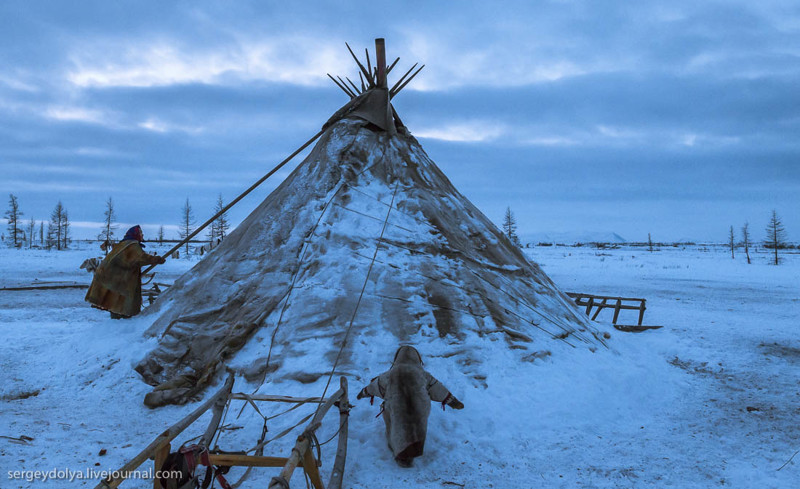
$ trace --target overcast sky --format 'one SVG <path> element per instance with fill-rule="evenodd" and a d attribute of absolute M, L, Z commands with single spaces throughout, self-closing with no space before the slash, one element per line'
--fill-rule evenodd
<path fill-rule="evenodd" d="M 521 234 L 577 231 L 616 232 L 630 240 L 645 240 L 649 231 L 655 240 L 724 240 L 729 226 L 749 222 L 759 240 L 772 208 L 782 216 L 791 240 L 800 237 L 800 1 L 694 1 L 348 2 L 41 2 L 4 0 L 0 7 L 0 207 L 5 210 L 9 192 L 17 195 L 25 218 L 45 219 L 59 198 L 68 210 L 78 236 L 98 232 L 80 225 L 102 220 L 104 200 L 113 195 L 120 222 L 176 225 L 182 203 L 189 197 L 199 221 L 209 216 L 218 193 L 229 201 L 317 131 L 347 99 L 326 77 L 326 72 L 353 76 L 357 72 L 343 44 L 373 48 L 375 37 L 386 37 L 388 58 L 401 57 L 398 74 L 417 61 L 427 66 L 394 102 L 400 116 L 457 188 L 497 223 L 508 205 L 515 211 Z M 288 173 L 289 168 L 239 204 L 230 217 L 241 221 Z"/>

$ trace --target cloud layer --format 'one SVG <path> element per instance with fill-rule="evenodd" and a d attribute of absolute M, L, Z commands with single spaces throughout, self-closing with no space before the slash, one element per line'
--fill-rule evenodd
<path fill-rule="evenodd" d="M 173 224 L 187 196 L 200 216 L 208 215 L 219 192 L 229 200 L 311 135 L 346 100 L 325 74 L 358 75 L 343 44 L 346 40 L 360 53 L 378 36 L 386 37 L 390 59 L 400 55 L 396 76 L 418 61 L 427 67 L 394 103 L 407 124 L 460 190 L 498 222 L 506 205 L 515 210 L 522 231 L 604 230 L 640 240 L 649 232 L 660 239 L 724 239 L 727 227 L 749 221 L 758 229 L 773 207 L 783 214 L 791 237 L 800 240 L 800 142 L 800 61 L 800 4 L 787 1 L 744 2 L 736 0 L 721 2 L 445 2 L 346 2 L 275 6 L 260 2 L 217 3 L 93 2 L 74 5 L 32 2 L 3 2 L 0 9 L 0 193 L 18 195 L 27 216 L 44 218 L 60 198 L 75 221 L 99 221 L 106 198 L 114 195 L 122 221 Z M 241 219 L 278 181 L 274 181 L 238 207 L 233 219 Z"/>

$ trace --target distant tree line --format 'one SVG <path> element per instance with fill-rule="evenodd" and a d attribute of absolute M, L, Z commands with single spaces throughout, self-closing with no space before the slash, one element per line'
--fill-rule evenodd
<path fill-rule="evenodd" d="M 50 216 L 50 220 L 47 226 L 47 231 L 45 235 L 44 221 L 38 221 L 38 237 L 37 233 L 37 220 L 32 217 L 25 223 L 21 220 L 24 214 L 20 208 L 18 197 L 10 193 L 8 207 L 4 214 L 7 224 L 7 229 L 10 246 L 17 248 L 25 246 L 31 248 L 35 246 L 59 250 L 68 249 L 71 242 L 69 213 L 60 200 L 56 205 Z"/>
<path fill-rule="evenodd" d="M 771 262 L 775 265 L 780 264 L 779 250 L 792 247 L 786 241 L 786 231 L 781 219 L 778 215 L 776 210 L 772 210 L 771 215 L 765 230 L 765 237 L 763 244 L 765 248 L 772 250 L 772 255 Z M 749 229 L 749 223 L 745 222 L 741 229 L 741 240 L 739 244 L 743 247 L 748 265 L 752 263 L 749 251 L 751 244 L 751 237 Z M 728 238 L 728 245 L 730 249 L 732 259 L 735 259 L 735 249 L 737 245 L 734 232 L 734 227 L 730 226 Z"/>
<path fill-rule="evenodd" d="M 7 209 L 2 216 L 6 219 L 7 235 L 0 235 L 0 240 L 15 248 L 32 247 L 60 250 L 68 249 L 72 242 L 71 225 L 68 211 L 60 200 L 58 201 L 51 214 L 45 231 L 45 220 L 38 221 L 32 217 L 26 222 L 22 221 L 24 214 L 20 207 L 20 202 L 16 195 L 10 193 Z M 118 228 L 115 204 L 111 196 L 105 202 L 102 224 L 97 239 L 105 244 L 104 248 L 106 253 L 114 243 Z M 227 236 L 230 225 L 221 193 L 216 200 L 213 212 L 218 217 L 209 225 L 207 237 L 211 243 L 216 244 Z M 181 210 L 179 226 L 179 238 L 186 238 L 194 232 L 196 222 L 191 204 L 187 198 Z M 160 224 L 156 239 L 160 244 L 166 240 L 164 226 Z M 185 252 L 189 253 L 188 241 Z"/>
<path fill-rule="evenodd" d="M 38 246 L 43 248 L 61 250 L 68 249 L 71 241 L 69 213 L 60 200 L 51 213 L 45 234 L 44 221 L 39 221 L 37 234 L 37 220 L 32 217 L 25 223 L 22 219 L 23 213 L 17 196 L 10 194 L 7 209 L 4 214 L 8 236 L 8 245 L 17 248 Z M 773 251 L 771 261 L 776 265 L 780 264 L 779 250 L 791 247 L 786 241 L 786 230 L 776 210 L 773 210 L 765 230 L 764 247 Z M 223 197 L 219 194 L 213 210 L 214 220 L 209 224 L 207 238 L 214 245 L 226 237 L 230 226 Z M 113 200 L 110 196 L 105 203 L 102 228 L 96 239 L 106 243 L 106 251 L 113 242 L 117 228 L 115 206 Z M 731 258 L 735 260 L 735 248 L 742 246 L 747 262 L 751 264 L 750 249 L 752 243 L 749 223 L 745 222 L 740 230 L 741 240 L 737 244 L 734 226 L 730 225 L 726 241 L 731 251 Z M 181 209 L 178 227 L 180 239 L 185 239 L 194 233 L 196 222 L 191 204 L 187 197 Z M 516 246 L 521 246 L 514 214 L 510 207 L 507 207 L 501 227 L 504 235 Z M 160 225 L 156 240 L 162 244 L 165 239 L 164 226 Z M 654 244 L 649 232 L 646 243 L 650 252 L 654 251 Z M 185 251 L 189 255 L 189 244 L 187 240 Z M 1 235 L 2 240 L 6 242 L 6 235 Z"/>
<path fill-rule="evenodd" d="M 221 194 L 219 194 L 213 210 L 213 216 L 217 217 L 209 224 L 207 236 L 210 244 L 214 246 L 221 241 L 227 236 L 230 226 L 226 210 L 225 209 L 226 205 Z M 180 211 L 179 227 L 179 236 L 181 240 L 186 239 L 194 233 L 196 229 L 196 221 L 191 203 L 187 197 Z M 189 255 L 189 240 L 185 244 L 185 254 Z M 163 231 L 163 226 L 159 232 L 160 236 Z"/>

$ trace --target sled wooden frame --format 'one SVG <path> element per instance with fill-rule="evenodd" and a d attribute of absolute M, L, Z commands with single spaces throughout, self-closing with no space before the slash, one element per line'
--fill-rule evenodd
<path fill-rule="evenodd" d="M 164 292 L 163 288 L 164 289 L 169 288 L 170 284 L 161 283 L 159 282 L 153 282 L 152 287 L 148 288 L 143 287 L 141 292 L 142 296 L 142 303 L 146 297 L 148 301 L 148 305 L 152 305 L 156 299 L 160 294 Z"/>
<path fill-rule="evenodd" d="M 606 308 L 614 310 L 612 324 L 617 325 L 619 315 L 621 310 L 635 310 L 639 311 L 637 326 L 641 326 L 646 308 L 646 299 L 642 298 L 631 298 L 611 296 L 604 296 L 582 293 L 567 292 L 568 296 L 575 300 L 576 305 L 580 307 L 585 307 L 585 312 L 594 321 L 601 311 Z M 592 308 L 597 308 L 592 316 Z"/>
<path fill-rule="evenodd" d="M 211 408 L 213 414 L 209 425 L 197 444 L 208 447 L 219 427 L 224 409 L 229 399 L 295 403 L 314 402 L 321 404 L 308 426 L 298 437 L 289 457 L 278 457 L 221 453 L 217 454 L 209 453 L 209 462 L 215 465 L 253 467 L 282 467 L 281 474 L 270 481 L 269 488 L 288 489 L 292 474 L 298 466 L 302 467 L 315 489 L 325 489 L 318 468 L 320 463 L 314 456 L 311 442 L 326 413 L 335 404 L 339 407 L 340 427 L 338 431 L 338 446 L 327 489 L 341 489 L 347 449 L 348 421 L 349 409 L 347 380 L 343 375 L 340 379 L 340 389 L 329 398 L 298 398 L 287 396 L 254 395 L 250 397 L 239 394 L 232 394 L 234 375 L 230 374 L 222 388 L 191 413 L 173 425 L 156 438 L 143 450 L 113 474 L 117 477 L 110 477 L 96 485 L 94 489 L 106 489 L 118 487 L 130 473 L 138 468 L 149 459 L 154 460 L 154 474 L 160 469 L 171 450 L 171 442 Z M 153 489 L 161 489 L 159 478 L 153 478 Z"/>

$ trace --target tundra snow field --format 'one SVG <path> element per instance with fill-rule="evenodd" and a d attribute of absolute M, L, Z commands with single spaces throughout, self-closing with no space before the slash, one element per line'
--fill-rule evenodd
<path fill-rule="evenodd" d="M 602 330 L 610 332 L 610 349 L 548 355 L 546 344 L 527 344 L 524 350 L 509 350 L 498 337 L 492 355 L 476 366 L 453 365 L 446 356 L 454 349 L 471 347 L 436 338 L 418 345 L 428 368 L 467 405 L 461 412 L 433 410 L 425 453 L 410 470 L 396 466 L 386 446 L 378 406 L 354 399 L 354 392 L 388 366 L 376 363 L 363 372 L 349 372 L 352 410 L 345 486 L 350 487 L 496 487 L 500 488 L 725 487 L 795 487 L 800 477 L 800 455 L 786 463 L 800 447 L 800 255 L 786 253 L 780 266 L 770 265 L 768 253 L 754 253 L 752 266 L 739 256 L 734 261 L 722 246 L 665 247 L 652 253 L 642 248 L 550 247 L 525 250 L 564 291 L 647 298 L 644 323 L 665 328 L 636 334 L 619 332 L 610 327 L 611 310 L 599 315 Z M 131 368 L 154 344 L 141 334 L 150 324 L 141 318 L 117 322 L 83 302 L 84 289 L 0 291 L 0 488 L 65 487 L 64 480 L 32 480 L 34 472 L 117 469 L 161 432 L 194 408 L 194 404 L 149 410 L 141 402 L 149 388 Z M 60 252 L 0 249 L 0 287 L 47 282 L 89 282 L 90 276 L 77 267 L 95 252 L 83 249 Z M 218 444 L 225 450 L 249 449 L 260 435 L 261 417 L 237 404 L 230 409 Z M 321 385 L 278 380 L 261 388 L 264 392 L 299 396 L 320 394 Z M 313 407 L 305 406 L 270 422 L 269 429 L 274 435 L 303 418 Z M 197 261 L 172 260 L 159 270 L 158 281 L 171 282 Z M 278 470 L 256 468 L 243 487 L 264 486 Z M 269 445 L 266 454 L 286 457 L 293 443 L 292 434 Z M 319 439 L 323 441 L 336 432 L 336 415 L 330 413 Z M 330 470 L 335 443 L 323 446 L 323 476 Z M 202 434 L 207 417 L 203 417 L 178 442 Z M 130 479 L 121 487 L 152 488 L 152 481 Z M 636 323 L 635 312 L 622 311 L 620 323 Z M 82 479 L 68 485 L 92 488 L 98 481 Z M 234 391 L 251 391 L 254 386 L 238 379 Z M 227 479 L 237 481 L 243 470 L 233 469 Z M 16 470 L 29 477 L 11 478 Z M 304 485 L 297 474 L 292 484 Z"/>

